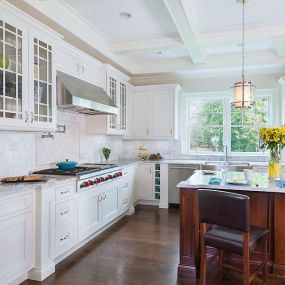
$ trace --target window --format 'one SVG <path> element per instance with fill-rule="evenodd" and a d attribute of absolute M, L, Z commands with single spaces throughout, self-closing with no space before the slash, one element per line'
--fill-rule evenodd
<path fill-rule="evenodd" d="M 264 98 L 256 101 L 256 105 L 255 108 L 250 109 L 242 111 L 237 110 L 232 106 L 231 113 L 231 150 L 234 152 L 259 152 L 259 137 L 258 133 L 260 128 L 268 126 L 268 111 L 269 109 L 268 98 Z"/>
<path fill-rule="evenodd" d="M 182 140 L 184 152 L 219 152 L 223 151 L 223 145 L 230 146 L 232 152 L 259 152 L 259 140 L 258 133 L 259 129 L 268 126 L 270 119 L 270 96 L 259 97 L 254 108 L 245 110 L 238 110 L 231 106 L 229 96 L 203 97 L 201 96 L 196 98 L 188 98 L 185 105 L 186 109 L 186 117 L 187 125 L 183 124 L 184 134 Z"/>
<path fill-rule="evenodd" d="M 207 101 L 201 100 L 196 100 L 191 102 L 190 107 L 190 149 L 194 151 L 219 151 L 223 144 L 223 100 L 211 100 Z"/>

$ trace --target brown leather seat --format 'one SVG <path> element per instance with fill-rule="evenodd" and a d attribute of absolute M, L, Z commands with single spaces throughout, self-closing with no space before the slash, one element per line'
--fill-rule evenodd
<path fill-rule="evenodd" d="M 200 227 L 201 264 L 200 267 L 200 285 L 206 285 L 206 271 L 207 263 L 206 246 L 210 246 L 218 249 L 220 258 L 220 272 L 222 272 L 222 268 L 226 267 L 240 271 L 240 269 L 229 264 L 223 263 L 223 257 L 224 251 L 243 255 L 243 261 L 244 285 L 249 285 L 260 269 L 263 269 L 263 284 L 266 284 L 267 278 L 267 258 L 268 230 L 252 226 L 250 226 L 250 197 L 225 191 L 203 189 L 199 189 L 197 192 Z M 262 263 L 250 277 L 250 255 L 253 250 L 257 249 L 262 244 Z"/>
<path fill-rule="evenodd" d="M 215 247 L 215 248 L 243 255 L 243 232 L 236 230 L 224 227 L 214 225 L 205 235 L 205 242 L 207 246 Z M 250 253 L 257 248 L 259 244 L 263 242 L 263 238 L 266 238 L 268 231 L 261 228 L 251 226 L 249 232 L 249 247 Z"/>

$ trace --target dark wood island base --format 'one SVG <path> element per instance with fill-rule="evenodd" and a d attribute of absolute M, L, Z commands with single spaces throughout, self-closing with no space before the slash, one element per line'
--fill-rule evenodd
<path fill-rule="evenodd" d="M 281 276 L 285 276 L 285 193 L 271 192 L 265 190 L 257 191 L 218 189 L 224 191 L 228 191 L 246 195 L 250 197 L 251 217 L 251 225 L 269 229 L 268 254 L 268 264 L 269 272 Z M 196 190 L 199 188 L 208 188 L 206 187 L 193 187 L 189 188 L 180 188 L 180 263 L 178 267 L 178 275 L 193 278 L 198 277 L 200 264 L 199 228 L 197 202 L 196 197 Z M 234 263 L 242 263 L 241 257 L 228 254 L 226 257 L 227 261 Z M 258 250 L 252 254 L 251 261 L 252 265 L 257 264 L 257 260 L 261 259 L 256 257 L 261 254 Z M 209 253 L 211 256 L 211 249 Z"/>

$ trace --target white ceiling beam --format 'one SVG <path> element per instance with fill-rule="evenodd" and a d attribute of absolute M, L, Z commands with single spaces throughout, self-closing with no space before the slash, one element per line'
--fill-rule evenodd
<path fill-rule="evenodd" d="M 193 63 L 203 63 L 203 58 L 198 45 L 196 38 L 197 33 L 193 24 L 193 19 L 188 18 L 190 14 L 189 10 L 190 5 L 186 2 L 190 0 L 163 0 L 174 23 L 183 42 L 184 42 L 185 46 L 188 51 L 190 56 Z"/>
<path fill-rule="evenodd" d="M 180 49 L 184 47 L 183 43 L 179 37 L 162 37 L 164 38 L 142 39 L 135 40 L 115 41 L 111 42 L 110 48 L 112 52 L 117 53 L 125 53 L 139 51 L 147 50 L 150 51 L 156 51 L 162 49 Z"/>

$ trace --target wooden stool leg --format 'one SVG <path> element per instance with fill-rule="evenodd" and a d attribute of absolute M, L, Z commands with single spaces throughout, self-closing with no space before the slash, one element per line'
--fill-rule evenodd
<path fill-rule="evenodd" d="M 223 277 L 223 260 L 224 254 L 223 250 L 219 250 L 219 267 L 220 273 L 219 271 L 220 277 L 221 281 Z"/>
<path fill-rule="evenodd" d="M 266 285 L 267 283 L 267 270 L 268 254 L 268 239 L 266 239 L 263 246 L 263 252 L 262 256 L 263 268 L 263 284 Z"/>
<path fill-rule="evenodd" d="M 250 283 L 250 263 L 249 246 L 249 233 L 244 233 L 243 236 L 243 270 L 244 280 L 243 284 L 245 285 L 249 285 Z"/>
<path fill-rule="evenodd" d="M 206 252 L 205 239 L 204 239 L 206 231 L 206 224 L 202 223 L 200 225 L 200 240 L 201 256 L 200 273 L 200 285 L 206 285 L 206 275 L 207 267 Z"/>

